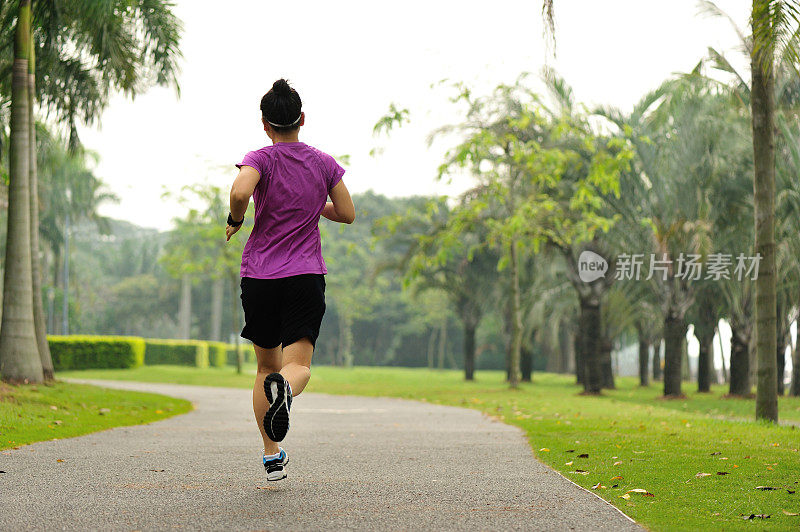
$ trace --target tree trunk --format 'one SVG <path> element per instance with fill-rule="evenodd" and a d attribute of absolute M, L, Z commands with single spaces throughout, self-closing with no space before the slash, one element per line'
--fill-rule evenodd
<path fill-rule="evenodd" d="M 665 350 L 664 356 L 665 360 L 664 375 L 664 396 L 673 397 L 681 396 L 683 345 L 686 333 L 686 325 L 684 319 L 669 310 L 667 316 L 664 321 L 664 328 Z"/>
<path fill-rule="evenodd" d="M 52 274 L 53 278 L 52 283 L 52 289 L 54 292 L 53 297 L 55 298 L 55 289 L 61 285 L 61 281 L 60 277 L 61 273 L 61 252 L 60 247 L 57 247 L 52 250 Z M 58 329 L 57 316 L 54 306 L 55 299 L 53 301 L 53 306 L 51 314 L 49 318 L 48 328 L 51 334 L 56 334 Z"/>
<path fill-rule="evenodd" d="M 234 274 L 231 277 L 232 295 L 231 299 L 232 309 L 232 316 L 231 320 L 232 326 L 232 333 L 234 337 L 234 341 L 236 358 L 236 370 L 237 374 L 241 374 L 243 369 L 244 359 L 243 353 L 240 347 L 241 320 L 240 319 L 240 298 L 235 296 L 240 295 L 240 288 L 238 284 L 240 278 Z"/>
<path fill-rule="evenodd" d="M 179 313 L 179 337 L 183 339 L 189 339 L 191 335 L 191 280 L 189 276 L 184 274 L 181 280 L 181 295 Z"/>
<path fill-rule="evenodd" d="M 446 315 L 445 315 L 442 320 L 440 327 L 439 343 L 438 354 L 438 358 L 437 365 L 438 369 L 444 369 L 444 365 L 445 357 L 447 346 L 447 333 L 448 321 Z"/>
<path fill-rule="evenodd" d="M 580 385 L 584 385 L 586 372 L 585 363 L 583 353 L 586 332 L 582 328 L 582 314 L 583 310 L 581 308 L 581 312 L 579 315 L 579 325 L 573 339 L 573 346 L 575 365 L 576 384 Z"/>
<path fill-rule="evenodd" d="M 39 239 L 39 210 L 37 165 L 36 132 L 34 112 L 35 94 L 35 51 L 31 34 L 31 54 L 29 63 L 28 80 L 29 155 L 30 220 L 31 264 L 34 322 L 37 344 L 42 366 L 44 379 L 48 381 L 54 380 L 54 369 L 48 342 L 44 308 L 42 297 L 42 272 Z"/>
<path fill-rule="evenodd" d="M 521 352 L 521 380 L 524 382 L 532 382 L 532 357 L 533 355 L 532 350 L 526 347 L 522 347 Z"/>
<path fill-rule="evenodd" d="M 663 339 L 659 338 L 654 342 L 653 347 L 652 372 L 653 380 L 656 381 L 661 380 L 662 376 L 661 359 L 661 345 Z"/>
<path fill-rule="evenodd" d="M 584 393 L 591 394 L 599 394 L 604 386 L 602 356 L 599 344 L 601 336 L 601 328 L 599 303 L 583 299 L 580 302 L 580 321 L 579 328 L 581 340 L 580 350 L 582 354 L 584 368 Z"/>
<path fill-rule="evenodd" d="M 603 388 L 608 389 L 615 389 L 612 360 L 612 348 L 613 346 L 611 340 L 604 335 L 600 340 L 599 344 L 601 360 L 602 360 L 602 372 Z"/>
<path fill-rule="evenodd" d="M 639 329 L 638 346 L 639 375 L 640 381 L 640 386 L 646 387 L 649 386 L 649 345 L 646 338 L 642 334 L 641 329 Z"/>
<path fill-rule="evenodd" d="M 212 280 L 211 325 L 211 332 L 210 336 L 213 341 L 221 341 L 222 315 L 223 302 L 224 282 L 224 278 L 217 278 Z"/>
<path fill-rule="evenodd" d="M 793 363 L 791 385 L 789 395 L 796 397 L 800 396 L 800 334 L 796 339 L 796 340 L 792 355 L 792 359 Z"/>
<path fill-rule="evenodd" d="M 729 394 L 735 396 L 750 396 L 751 385 L 749 377 L 749 367 L 750 363 L 749 350 L 749 335 L 741 332 L 739 328 L 734 328 L 732 323 L 732 332 L 730 354 L 730 375 Z"/>
<path fill-rule="evenodd" d="M 431 328 L 431 333 L 429 337 L 427 352 L 427 365 L 428 369 L 434 369 L 434 348 L 437 331 L 435 328 Z M 336 363 L 333 364 L 336 365 Z"/>
<path fill-rule="evenodd" d="M 464 360 L 465 380 L 471 381 L 474 380 L 475 360 L 475 355 L 476 347 L 475 343 L 476 333 L 476 325 L 469 320 L 465 320 L 464 325 Z"/>
<path fill-rule="evenodd" d="M 755 249 L 761 257 L 755 285 L 755 324 L 757 375 L 756 418 L 778 422 L 776 359 L 776 313 L 775 245 L 774 226 L 775 202 L 775 144 L 774 140 L 775 84 L 773 64 L 774 31 L 771 26 L 770 0 L 753 0 L 753 15 L 751 19 L 754 36 L 767 36 L 752 47 L 751 58 L 752 85 L 751 90 L 751 108 L 753 139 L 754 171 Z"/>
<path fill-rule="evenodd" d="M 28 64 L 31 40 L 29 0 L 20 0 L 14 47 L 14 58 L 12 76 L 11 130 L 6 252 L 2 320 L 0 324 L 0 371 L 3 379 L 12 382 L 43 382 L 44 374 L 38 348 L 34 321 L 31 261 L 30 192 L 29 186 L 30 142 L 28 107 Z"/>
<path fill-rule="evenodd" d="M 718 339 L 720 349 L 721 357 L 721 362 L 722 382 L 727 384 L 729 380 L 728 371 L 726 365 L 721 335 L 719 332 L 718 326 L 716 330 L 716 335 Z"/>
<path fill-rule="evenodd" d="M 343 367 L 352 367 L 353 363 L 352 342 L 353 339 L 352 330 L 353 319 L 349 312 L 343 311 L 340 308 L 339 317 L 339 359 Z"/>
<path fill-rule="evenodd" d="M 707 333 L 701 334 L 699 340 L 698 369 L 698 392 L 709 392 L 710 388 L 713 369 L 713 328 L 710 337 Z"/>
<path fill-rule="evenodd" d="M 781 337 L 777 339 L 777 354 L 776 360 L 777 362 L 776 373 L 777 383 L 776 381 L 777 391 L 777 395 L 782 396 L 784 395 L 785 355 L 787 344 L 787 338 L 781 334 Z"/>
<path fill-rule="evenodd" d="M 559 373 L 568 373 L 572 370 L 571 366 L 574 359 L 574 339 L 572 333 L 567 327 L 566 323 L 562 321 L 559 328 L 559 350 L 560 356 L 559 369 Z"/>
<path fill-rule="evenodd" d="M 516 388 L 520 380 L 520 361 L 522 342 L 522 316 L 519 277 L 519 269 L 517 243 L 513 237 L 510 244 L 512 287 L 512 336 L 509 366 L 509 383 L 512 388 Z"/>

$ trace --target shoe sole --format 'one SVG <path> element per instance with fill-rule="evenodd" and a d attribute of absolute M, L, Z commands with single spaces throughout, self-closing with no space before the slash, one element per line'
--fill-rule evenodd
<path fill-rule="evenodd" d="M 284 439 L 289 428 L 289 413 L 287 399 L 287 385 L 283 376 L 278 373 L 272 373 L 265 378 L 264 385 L 265 393 L 270 406 L 263 420 L 264 429 L 268 437 L 275 442 L 279 442 Z"/>
<path fill-rule="evenodd" d="M 284 479 L 288 477 L 285 471 L 281 471 L 279 474 L 283 476 L 270 477 L 271 473 L 267 475 L 267 480 L 271 482 L 279 481 Z M 277 472 L 272 472 L 275 473 L 279 473 Z"/>

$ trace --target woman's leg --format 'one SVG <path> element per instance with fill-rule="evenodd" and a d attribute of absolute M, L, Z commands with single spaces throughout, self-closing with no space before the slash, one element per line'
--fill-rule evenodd
<path fill-rule="evenodd" d="M 266 397 L 264 389 L 264 382 L 265 378 L 268 374 L 280 371 L 282 366 L 282 349 L 280 345 L 274 348 L 267 349 L 254 345 L 257 361 L 257 374 L 255 380 L 253 391 L 253 408 L 257 424 L 264 443 L 264 451 L 266 455 L 274 454 L 279 452 L 278 444 L 269 439 L 264 431 L 263 422 L 266 413 L 269 408 L 269 404 Z"/>
<path fill-rule="evenodd" d="M 309 338 L 305 337 L 283 348 L 283 364 L 280 372 L 290 384 L 293 398 L 298 396 L 306 386 L 310 378 L 310 368 L 314 347 Z"/>

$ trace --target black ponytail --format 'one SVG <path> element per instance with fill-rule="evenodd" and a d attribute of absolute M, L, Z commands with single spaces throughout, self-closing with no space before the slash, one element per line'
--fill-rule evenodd
<path fill-rule="evenodd" d="M 273 128 L 277 132 L 286 132 L 295 130 L 299 128 L 299 119 L 302 107 L 302 102 L 297 91 L 291 87 L 285 79 L 282 78 L 274 82 L 272 88 L 262 97 L 260 107 L 263 117 Z"/>

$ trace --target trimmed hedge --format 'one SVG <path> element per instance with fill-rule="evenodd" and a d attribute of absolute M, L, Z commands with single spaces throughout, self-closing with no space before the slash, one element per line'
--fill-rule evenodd
<path fill-rule="evenodd" d="M 182 365 L 206 368 L 209 366 L 209 343 L 204 341 L 190 340 L 174 340 L 146 339 L 145 354 L 144 360 L 146 365 Z"/>
<path fill-rule="evenodd" d="M 68 336 L 48 335 L 48 341 L 55 370 L 119 368 L 131 368 L 140 366 L 144 363 L 145 355 L 145 340 L 137 337 L 110 336 L 72 335 Z"/>
<path fill-rule="evenodd" d="M 244 363 L 256 363 L 255 353 L 251 343 L 242 341 L 239 345 L 239 349 L 243 354 L 243 359 Z M 237 363 L 236 348 L 235 344 L 227 344 L 226 352 L 227 364 L 235 367 Z"/>
<path fill-rule="evenodd" d="M 208 341 L 209 357 L 209 362 L 212 367 L 225 367 L 227 360 L 227 344 L 221 342 Z"/>

